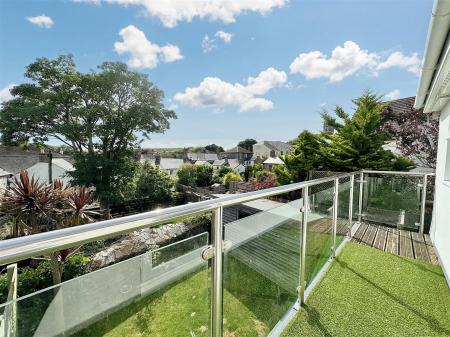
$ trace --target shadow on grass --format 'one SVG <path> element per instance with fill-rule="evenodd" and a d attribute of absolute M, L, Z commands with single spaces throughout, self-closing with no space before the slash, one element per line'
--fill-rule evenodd
<path fill-rule="evenodd" d="M 307 321 L 310 326 L 314 326 L 318 328 L 324 337 L 331 337 L 333 336 L 331 332 L 328 329 L 322 322 L 320 313 L 313 307 L 306 304 L 305 303 L 302 307 L 302 308 L 307 314 Z"/>
<path fill-rule="evenodd" d="M 384 294 L 404 307 L 418 317 L 426 321 L 430 328 L 437 333 L 446 335 L 450 337 L 450 330 L 442 326 L 438 320 L 431 316 L 418 310 L 400 298 L 382 287 L 366 277 L 351 267 L 346 262 L 342 261 L 337 258 L 336 261 L 340 266 L 350 271 L 357 276 Z"/>

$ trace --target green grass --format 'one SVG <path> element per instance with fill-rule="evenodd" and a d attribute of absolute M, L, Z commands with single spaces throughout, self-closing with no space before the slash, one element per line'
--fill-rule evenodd
<path fill-rule="evenodd" d="M 205 268 L 183 279 L 178 282 L 121 309 L 98 321 L 74 336 L 81 337 L 97 337 L 101 336 L 110 337 L 142 337 L 146 336 L 159 337 L 172 337 L 209 336 L 210 332 L 209 322 L 210 306 L 209 297 L 210 289 L 209 269 Z M 224 336 L 234 336 L 259 337 L 266 336 L 273 327 L 295 301 L 297 295 L 287 293 L 275 284 L 232 257 L 227 257 L 225 264 L 224 315 Z"/>
<path fill-rule="evenodd" d="M 388 254 L 381 251 L 351 243 L 348 243 L 335 261 L 326 275 L 308 299 L 306 304 L 284 332 L 283 337 L 317 336 L 450 336 L 450 292 L 440 267 L 419 261 Z"/>

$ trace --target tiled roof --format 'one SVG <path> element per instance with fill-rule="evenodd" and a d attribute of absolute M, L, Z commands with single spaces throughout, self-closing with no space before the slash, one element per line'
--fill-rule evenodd
<path fill-rule="evenodd" d="M 219 159 L 217 154 L 215 153 L 199 153 L 191 152 L 187 154 L 187 157 L 191 160 L 195 161 L 200 160 L 212 161 L 217 160 Z"/>
<path fill-rule="evenodd" d="M 281 165 L 284 165 L 284 163 L 280 158 L 276 157 L 271 157 L 267 158 L 263 163 L 264 164 Z"/>
<path fill-rule="evenodd" d="M 411 110 L 413 108 L 415 100 L 415 96 L 411 96 L 413 97 L 409 97 L 388 101 L 382 103 L 384 103 L 389 105 L 393 113 L 407 111 Z"/>
<path fill-rule="evenodd" d="M 284 142 L 280 141 L 261 141 L 263 142 L 258 142 L 259 145 L 263 144 L 269 148 L 269 149 L 277 151 L 287 152 L 291 151 L 292 147 L 288 144 Z"/>
<path fill-rule="evenodd" d="M 227 153 L 252 153 L 252 152 L 242 147 L 237 146 L 235 147 L 234 147 L 224 152 Z"/>

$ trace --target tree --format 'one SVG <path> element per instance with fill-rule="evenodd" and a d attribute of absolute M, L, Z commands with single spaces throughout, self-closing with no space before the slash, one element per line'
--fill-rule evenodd
<path fill-rule="evenodd" d="M 383 120 L 382 129 L 387 132 L 390 137 L 394 139 L 402 154 L 403 155 L 416 161 L 425 167 L 436 168 L 437 148 L 438 142 L 439 124 L 439 120 L 428 114 L 423 113 L 423 109 L 414 109 L 413 104 L 401 111 L 394 112 L 390 106 L 385 107 L 382 112 Z"/>
<path fill-rule="evenodd" d="M 174 185 L 174 182 L 170 175 L 163 171 L 159 167 L 151 165 L 149 162 L 145 162 L 139 166 L 136 187 L 136 198 L 146 198 L 152 203 L 160 203 L 172 201 L 172 189 Z"/>
<path fill-rule="evenodd" d="M 205 150 L 210 152 L 217 153 L 225 152 L 226 151 L 222 147 L 215 144 L 211 144 L 206 146 L 205 145 Z"/>
<path fill-rule="evenodd" d="M 306 180 L 310 170 L 322 168 L 323 163 L 320 151 L 322 144 L 321 138 L 305 130 L 293 141 L 293 151 L 281 157 L 286 166 L 276 166 L 273 171 L 276 173 L 278 182 L 282 185 Z"/>
<path fill-rule="evenodd" d="M 209 164 L 203 164 L 201 165 L 194 165 L 196 169 L 196 177 L 195 182 L 196 180 L 196 186 L 204 187 L 206 186 L 210 186 L 213 182 L 213 166 Z"/>
<path fill-rule="evenodd" d="M 197 171 L 195 165 L 189 164 L 183 164 L 177 172 L 178 182 L 179 183 L 183 185 L 194 187 L 196 187 Z"/>
<path fill-rule="evenodd" d="M 386 107 L 380 102 L 380 97 L 367 90 L 362 96 L 352 101 L 356 107 L 354 114 L 351 116 L 338 106 L 334 111 L 341 122 L 326 112 L 321 113 L 325 124 L 334 128 L 337 132 L 330 134 L 322 133 L 323 140 L 321 144 L 321 158 L 324 168 L 334 171 L 354 171 L 362 169 L 387 170 L 391 170 L 396 169 L 405 170 L 414 166 L 412 162 L 404 159 L 395 155 L 390 151 L 382 148 L 388 138 L 387 133 L 382 130 L 382 118 L 381 111 Z"/>
<path fill-rule="evenodd" d="M 249 151 L 253 152 L 253 145 L 257 143 L 257 141 L 249 138 L 239 142 L 238 145 L 240 147 L 244 148 Z"/>
<path fill-rule="evenodd" d="M 163 93 L 149 81 L 146 75 L 130 71 L 126 64 L 115 62 L 105 62 L 98 67 L 98 72 L 81 73 L 77 71 L 72 56 L 62 55 L 53 60 L 41 57 L 27 67 L 25 75 L 31 82 L 15 86 L 11 91 L 14 98 L 4 104 L 0 112 L 0 129 L 3 141 L 8 144 L 32 140 L 37 143 L 44 143 L 53 137 L 68 146 L 77 154 L 75 167 L 97 167 L 97 177 L 91 181 L 84 179 L 90 175 L 85 172 L 76 175 L 76 179 L 96 187 L 96 194 L 106 209 L 111 201 L 110 197 L 122 189 L 122 182 L 127 183 L 129 173 L 124 170 L 128 165 L 111 164 L 116 161 L 123 164 L 137 146 L 140 137 L 149 138 L 150 133 L 161 133 L 169 128 L 169 119 L 177 117 L 174 112 L 165 108 L 162 102 L 164 97 Z M 105 166 L 111 170 L 105 173 L 100 172 Z M 108 191 L 108 193 L 99 193 L 99 191 Z"/>

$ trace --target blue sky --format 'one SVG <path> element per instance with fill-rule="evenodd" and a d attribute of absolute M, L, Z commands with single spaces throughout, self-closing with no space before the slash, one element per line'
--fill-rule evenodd
<path fill-rule="evenodd" d="M 53 58 L 60 54 L 72 53 L 80 70 L 87 71 L 106 61 L 128 62 L 135 70 L 148 74 L 151 81 L 165 92 L 167 105 L 174 108 L 178 116 L 166 133 L 153 136 L 144 146 L 186 146 L 213 143 L 228 147 L 245 138 L 264 140 L 290 140 L 306 129 L 316 132 L 322 128 L 319 112 L 324 108 L 332 109 L 337 103 L 351 110 L 351 100 L 367 89 L 396 98 L 415 95 L 420 67 L 432 5 L 432 0 L 262 0 L 256 1 L 191 0 L 177 1 L 135 0 L 39 0 L 1 0 L 0 6 L 0 100 L 8 100 L 8 86 L 24 82 L 24 67 L 39 57 Z"/>

